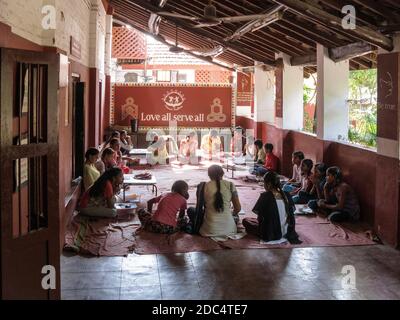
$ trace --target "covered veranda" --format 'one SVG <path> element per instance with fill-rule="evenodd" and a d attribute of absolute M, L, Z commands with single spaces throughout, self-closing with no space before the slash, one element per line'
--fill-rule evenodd
<path fill-rule="evenodd" d="M 308 299 L 400 299 L 399 246 L 400 236 L 399 179 L 399 40 L 400 8 L 396 1 L 346 1 L 347 9 L 342 1 L 242 0 L 160 0 L 90 0 L 83 4 L 91 24 L 80 26 L 82 32 L 91 31 L 88 44 L 59 29 L 53 30 L 54 41 L 40 31 L 39 41 L 18 29 L 16 22 L 2 17 L 0 28 L 7 35 L 0 43 L 2 56 L 1 75 L 1 176 L 5 183 L 1 191 L 2 221 L 2 298 L 83 299 L 179 299 Z M 181 233 L 169 237 L 143 232 L 135 210 L 125 218 L 111 220 L 79 219 L 79 200 L 83 192 L 82 167 L 85 149 L 93 147 L 104 150 L 112 132 L 127 130 L 133 142 L 130 155 L 141 160 L 130 167 L 126 174 L 150 173 L 156 180 L 149 184 L 132 183 L 125 174 L 124 199 L 145 201 L 169 191 L 174 180 L 183 179 L 189 184 L 189 206 L 196 206 L 196 185 L 208 180 L 207 169 L 217 163 L 225 169 L 225 178 L 236 186 L 243 208 L 238 218 L 254 217 L 252 210 L 264 186 L 248 178 L 249 146 L 257 139 L 272 144 L 279 161 L 278 172 L 283 180 L 292 177 L 292 153 L 299 150 L 312 162 L 340 167 L 346 182 L 354 188 L 360 203 L 360 221 L 355 224 L 332 224 L 323 216 L 295 216 L 301 244 L 268 245 L 248 235 L 238 240 L 218 241 Z M 197 68 L 213 73 L 218 68 L 221 82 L 169 83 L 121 83 L 113 78 L 113 27 L 135 30 L 208 64 Z M 351 70 L 377 69 L 377 149 L 365 148 L 348 142 L 349 118 L 349 74 Z M 315 134 L 304 133 L 304 78 L 317 77 L 316 97 Z M 31 93 L 28 111 L 15 107 L 17 101 L 24 106 L 24 65 L 30 65 L 31 79 L 38 79 L 45 102 Z M 192 165 L 183 161 L 179 154 L 180 143 L 192 132 L 196 132 L 198 146 Z M 56 288 L 43 291 L 38 284 L 42 265 L 53 265 L 57 271 Z M 211 155 L 201 151 L 202 139 L 214 130 L 221 139 L 221 149 Z M 168 157 L 154 161 L 154 148 L 148 148 L 155 133 L 168 144 Z M 348 265 L 357 270 L 357 286 L 343 286 L 343 269 Z M 25 270 L 24 263 L 32 263 L 30 282 L 19 276 Z M 216 17 L 204 16 L 204 9 L 216 6 Z M 65 24 L 72 23 L 66 8 L 54 6 L 63 11 Z M 244 79 L 251 79 L 250 91 L 245 90 Z M 24 166 L 30 167 L 26 178 L 22 174 Z M 29 241 L 35 244 L 26 256 Z M 56 108 L 44 112 L 51 102 Z M 130 58 L 119 58 L 127 64 Z M 80 101 L 80 109 L 73 102 Z"/>

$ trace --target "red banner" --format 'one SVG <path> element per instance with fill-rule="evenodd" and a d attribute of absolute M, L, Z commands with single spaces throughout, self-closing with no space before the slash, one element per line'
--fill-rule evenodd
<path fill-rule="evenodd" d="M 171 121 L 176 121 L 179 127 L 232 127 L 232 88 L 229 86 L 186 86 L 154 85 L 134 85 L 114 84 L 114 125 L 130 126 L 130 120 L 134 118 L 139 119 L 139 126 L 158 127 L 168 127 Z"/>
<path fill-rule="evenodd" d="M 240 106 L 251 106 L 252 104 L 253 97 L 254 93 L 254 88 L 253 81 L 254 81 L 252 73 L 245 73 L 239 72 L 238 74 L 237 85 L 237 105 Z"/>

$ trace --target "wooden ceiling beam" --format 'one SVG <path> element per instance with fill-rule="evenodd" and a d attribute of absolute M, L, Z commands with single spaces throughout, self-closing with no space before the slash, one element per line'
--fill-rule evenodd
<path fill-rule="evenodd" d="M 376 2 L 369 0 L 353 0 L 353 1 L 361 6 L 366 8 L 370 10 L 372 12 L 381 16 L 385 19 L 386 19 L 390 22 L 399 22 L 400 20 L 400 16 L 397 15 L 392 11 L 379 4 Z"/>
<path fill-rule="evenodd" d="M 366 68 L 371 68 L 373 63 L 362 56 L 369 52 L 373 52 L 377 49 L 372 46 L 364 43 L 355 43 L 349 45 L 335 48 L 331 48 L 328 50 L 329 54 L 329 58 L 336 63 L 347 60 L 352 60 L 356 59 L 358 64 L 362 65 Z M 313 66 L 317 64 L 317 56 L 315 53 L 310 55 L 300 56 L 296 56 L 291 58 L 291 66 Z"/>
<path fill-rule="evenodd" d="M 325 46 L 326 47 L 332 47 L 343 44 L 341 43 L 335 42 L 333 39 L 319 32 L 317 33 L 312 31 L 309 26 L 297 21 L 293 21 L 292 19 L 288 19 L 284 17 L 279 26 L 287 30 L 291 30 L 293 32 L 299 33 L 304 36 L 305 36 L 310 39 L 317 43 L 319 43 Z"/>
<path fill-rule="evenodd" d="M 376 21 L 375 17 L 368 16 L 360 11 L 356 5 L 355 7 L 357 11 L 357 20 L 365 24 L 372 29 L 377 30 L 377 22 L 379 21 Z M 343 7 L 350 4 L 348 0 L 318 0 L 321 2 L 326 5 L 326 6 L 336 10 L 337 10 L 340 14 Z"/>
<path fill-rule="evenodd" d="M 139 31 L 144 34 L 149 35 L 153 37 L 158 41 L 169 47 L 173 46 L 165 40 L 165 38 L 160 35 L 156 36 L 155 36 L 149 32 L 142 28 L 141 28 L 134 24 L 132 24 L 132 21 L 116 14 L 118 20 L 120 20 L 124 25 L 128 24 L 132 26 L 135 29 Z M 226 66 L 215 61 L 212 58 L 208 57 L 204 57 L 200 55 L 198 55 L 188 50 L 184 50 L 183 52 L 203 61 L 207 62 L 211 64 L 217 65 L 217 66 L 228 70 L 234 72 L 236 71 L 236 69 Z"/>
<path fill-rule="evenodd" d="M 179 19 L 168 17 L 166 20 L 170 21 L 182 28 L 209 41 L 217 43 L 227 48 L 236 53 L 260 62 L 271 66 L 275 66 L 275 61 L 256 55 L 250 50 L 245 49 L 239 46 L 223 41 L 212 33 L 206 31 L 199 28 L 195 28 L 189 24 Z M 126 2 L 132 5 L 137 6 L 150 12 L 156 14 L 161 11 L 160 8 L 154 6 L 145 0 L 127 0 Z"/>
<path fill-rule="evenodd" d="M 311 55 L 292 57 L 291 60 L 291 65 L 294 66 L 316 66 L 317 64 L 317 56 L 314 52 L 314 54 L 309 54 Z"/>
<path fill-rule="evenodd" d="M 376 50 L 376 48 L 369 44 L 362 42 L 357 42 L 359 43 L 348 44 L 350 45 L 330 49 L 329 51 L 330 53 L 330 57 L 333 61 L 338 62 L 345 60 L 352 59 L 359 57 Z"/>
<path fill-rule="evenodd" d="M 344 30 L 342 27 L 342 19 L 334 15 L 328 13 L 313 5 L 297 0 L 272 0 L 276 3 L 284 5 L 298 14 L 306 17 L 318 23 L 335 29 L 337 33 L 344 33 L 385 49 L 389 51 L 393 51 L 393 40 L 376 31 L 366 27 L 360 26 L 354 29 Z"/>
<path fill-rule="evenodd" d="M 269 15 L 269 16 L 265 18 L 256 20 L 245 24 L 234 32 L 233 34 L 225 39 L 227 41 L 237 40 L 239 39 L 248 33 L 254 32 L 274 23 L 282 18 L 282 13 L 279 11 L 284 7 L 280 5 L 276 5 L 267 12 L 265 13 Z"/>

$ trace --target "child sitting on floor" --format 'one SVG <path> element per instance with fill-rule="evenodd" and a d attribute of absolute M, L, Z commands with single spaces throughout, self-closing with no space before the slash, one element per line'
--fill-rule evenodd
<path fill-rule="evenodd" d="M 315 210 L 320 209 L 327 211 L 329 213 L 328 220 L 332 222 L 357 221 L 360 216 L 360 209 L 357 197 L 353 189 L 348 184 L 344 182 L 340 168 L 336 167 L 332 167 L 327 170 L 326 176 L 327 176 L 324 190 L 325 196 L 325 200 L 319 200 L 317 204 L 317 208 L 311 208 Z"/>
<path fill-rule="evenodd" d="M 264 145 L 262 141 L 262 140 L 258 140 L 260 139 L 254 141 L 254 160 L 255 164 L 262 165 L 265 163 L 265 159 L 266 155 L 264 148 Z"/>
<path fill-rule="evenodd" d="M 172 234 L 181 230 L 185 230 L 188 224 L 188 220 L 185 215 L 187 207 L 187 201 L 189 197 L 188 191 L 189 187 L 185 181 L 176 181 L 173 185 L 170 193 L 151 199 L 147 204 L 148 205 L 147 212 L 143 209 L 139 210 L 138 215 L 143 228 L 145 230 L 150 232 L 166 234 Z M 152 215 L 152 207 L 156 202 L 158 205 L 156 212 Z M 179 211 L 179 217 L 176 216 Z"/>
<path fill-rule="evenodd" d="M 83 177 L 84 185 L 84 189 L 87 190 L 91 187 L 100 176 L 101 174 L 98 170 L 95 165 L 98 160 L 99 156 L 99 150 L 95 148 L 89 148 L 86 153 L 85 156 L 86 161 L 85 161 Z"/>
<path fill-rule="evenodd" d="M 267 191 L 261 194 L 253 210 L 253 212 L 257 215 L 257 219 L 253 218 L 246 218 L 243 220 L 243 224 L 248 234 L 253 234 L 267 242 L 274 241 L 278 241 L 285 237 L 292 244 L 300 243 L 298 236 L 295 230 L 295 220 L 294 213 L 295 207 L 290 195 L 281 189 L 279 176 L 275 172 L 271 171 L 264 175 L 264 188 Z"/>
<path fill-rule="evenodd" d="M 110 148 L 114 150 L 115 152 L 114 156 L 114 160 L 119 167 L 125 172 L 123 173 L 129 173 L 129 168 L 125 165 L 124 160 L 129 165 L 136 165 L 140 163 L 140 159 L 134 159 L 123 155 L 121 149 L 121 143 L 119 139 L 113 138 L 110 143 Z"/>
<path fill-rule="evenodd" d="M 269 143 L 267 143 L 264 147 L 265 155 L 266 153 L 265 161 L 262 165 L 258 165 L 256 164 L 252 173 L 254 175 L 260 176 L 264 176 L 268 171 L 272 171 L 277 172 L 278 170 L 278 164 L 279 160 L 273 152 L 273 145 Z"/>
<path fill-rule="evenodd" d="M 311 178 L 312 175 L 313 161 L 309 159 L 305 159 L 303 160 L 302 160 L 300 168 L 301 168 L 301 186 L 291 192 L 290 193 L 293 198 L 294 203 L 297 204 L 306 204 L 311 196 L 310 192 L 312 191 L 313 185 Z"/>
<path fill-rule="evenodd" d="M 117 194 L 120 190 L 123 183 L 123 174 L 121 168 L 115 167 L 108 170 L 102 175 L 98 179 L 90 189 L 85 192 L 80 202 L 80 214 L 93 217 L 101 217 L 112 218 L 117 216 L 117 209 L 115 209 L 116 197 Z"/>
<path fill-rule="evenodd" d="M 107 170 L 117 166 L 117 164 L 115 160 L 115 152 L 114 150 L 110 148 L 107 148 L 102 152 L 101 157 L 101 161 L 97 161 L 95 165 L 98 171 L 102 174 Z"/>
<path fill-rule="evenodd" d="M 293 174 L 292 177 L 283 187 L 283 191 L 288 192 L 290 192 L 289 193 L 293 191 L 301 185 L 301 162 L 305 157 L 303 152 L 299 151 L 292 153 Z"/>
<path fill-rule="evenodd" d="M 317 205 L 318 200 L 324 199 L 324 188 L 326 181 L 326 174 L 327 166 L 323 163 L 319 163 L 315 165 L 314 169 L 314 173 L 311 178 L 313 185 L 312 189 L 308 198 L 308 207 L 311 208 L 315 208 Z"/>

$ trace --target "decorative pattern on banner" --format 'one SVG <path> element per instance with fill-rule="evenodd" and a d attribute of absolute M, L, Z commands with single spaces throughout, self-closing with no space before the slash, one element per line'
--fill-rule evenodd
<path fill-rule="evenodd" d="M 378 129 L 377 136 L 383 138 L 394 140 L 398 140 L 398 110 L 399 80 L 398 76 L 399 72 L 399 61 L 400 55 L 397 53 L 392 53 L 390 54 L 383 54 L 378 56 L 378 122 L 377 127 Z"/>
<path fill-rule="evenodd" d="M 254 83 L 253 74 L 251 73 L 245 73 L 239 72 L 238 74 L 237 85 L 238 89 L 237 90 L 237 105 L 240 106 L 251 106 L 252 104 L 254 93 Z"/>
<path fill-rule="evenodd" d="M 234 91 L 231 85 L 207 85 L 203 84 L 199 85 L 159 84 L 113 84 L 112 111 L 112 124 L 119 126 L 129 126 L 131 119 L 138 119 L 140 127 L 168 127 L 171 121 L 176 121 L 179 127 L 220 128 L 233 127 L 235 124 L 235 106 Z"/>

